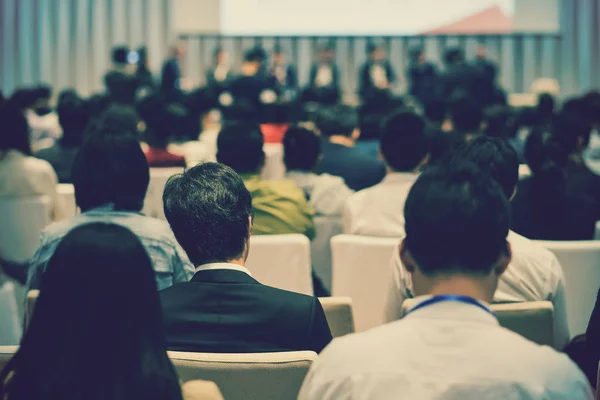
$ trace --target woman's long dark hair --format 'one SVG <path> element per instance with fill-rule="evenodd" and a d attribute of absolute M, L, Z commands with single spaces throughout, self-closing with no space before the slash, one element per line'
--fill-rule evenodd
<path fill-rule="evenodd" d="M 0 375 L 0 399 L 19 400 L 43 400 L 47 399 L 84 400 L 181 399 L 180 387 L 173 367 L 166 353 L 166 342 L 163 330 L 161 311 L 153 269 L 148 255 L 135 235 L 125 228 L 113 224 L 95 223 L 75 228 L 66 235 L 50 260 L 42 279 L 40 294 L 31 323 L 22 340 L 20 348 Z"/>

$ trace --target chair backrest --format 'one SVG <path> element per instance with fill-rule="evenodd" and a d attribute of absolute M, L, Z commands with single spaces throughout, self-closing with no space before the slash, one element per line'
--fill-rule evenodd
<path fill-rule="evenodd" d="M 559 242 L 547 241 L 536 242 L 554 253 L 559 261 L 564 272 L 568 323 L 571 337 L 585 332 L 592 312 L 600 283 L 600 241 Z"/>
<path fill-rule="evenodd" d="M 150 168 L 150 181 L 142 212 L 146 215 L 154 218 L 165 219 L 162 198 L 165 185 L 169 178 L 174 175 L 185 172 L 183 168 Z"/>
<path fill-rule="evenodd" d="M 328 290 L 331 290 L 332 284 L 331 259 L 331 249 L 330 242 L 333 237 L 343 233 L 343 226 L 341 216 L 315 216 L 314 221 L 316 234 L 311 243 L 311 253 L 312 265 L 316 273 Z"/>
<path fill-rule="evenodd" d="M 189 381 L 182 385 L 182 394 L 184 400 L 223 400 L 222 394 L 217 385 L 213 382 L 201 380 L 196 380 L 192 381 Z"/>
<path fill-rule="evenodd" d="M 323 297 L 319 299 L 323 308 L 333 337 L 338 337 L 355 332 L 352 304 L 352 300 L 348 297 Z"/>
<path fill-rule="evenodd" d="M 26 323 L 25 330 L 27 329 L 31 322 L 31 320 L 40 291 L 36 289 L 32 289 L 34 290 L 30 290 L 27 294 L 26 305 Z"/>
<path fill-rule="evenodd" d="M 313 295 L 311 267 L 310 242 L 306 236 L 298 234 L 287 234 L 285 235 L 259 235 L 251 236 L 249 255 L 246 265 L 256 279 L 265 285 L 309 295 Z"/>
<path fill-rule="evenodd" d="M 19 347 L 20 346 L 14 345 L 10 345 L 12 346 L 0 346 L 0 371 L 2 371 L 7 364 L 17 351 Z"/>
<path fill-rule="evenodd" d="M 22 330 L 19 315 L 19 311 L 15 294 L 15 285 L 11 282 L 6 282 L 0 286 L 0 346 L 11 345 L 17 345 L 20 339 Z"/>
<path fill-rule="evenodd" d="M 531 93 L 508 93 L 508 102 L 511 107 L 534 107 L 537 103 L 537 98 L 535 94 Z"/>
<path fill-rule="evenodd" d="M 49 197 L 45 196 L 34 196 L 25 198 L 4 199 L 0 201 L 0 257 L 8 261 L 20 263 L 25 262 L 33 256 L 39 245 L 41 232 L 51 221 L 50 217 L 51 209 L 51 201 Z"/>
<path fill-rule="evenodd" d="M 492 304 L 490 307 L 496 316 L 500 325 L 518 334 L 535 343 L 542 345 L 553 346 L 553 342 L 554 310 L 551 302 L 547 301 L 537 301 L 533 302 Z M 402 306 L 404 314 L 416 304 L 415 299 L 406 299 Z"/>
<path fill-rule="evenodd" d="M 382 324 L 386 297 L 391 276 L 390 267 L 390 261 L 393 253 L 400 240 L 396 238 L 381 238 L 347 235 L 339 235 L 332 238 L 331 242 L 332 256 L 332 296 L 346 296 L 352 298 L 356 331 L 360 332 Z"/>
<path fill-rule="evenodd" d="M 265 160 L 263 168 L 261 172 L 261 179 L 266 180 L 280 180 L 285 178 L 286 170 L 283 158 L 283 148 L 282 144 L 270 143 L 264 144 L 263 150 L 265 154 Z"/>
<path fill-rule="evenodd" d="M 179 377 L 184 382 L 199 379 L 207 380 L 215 382 L 221 390 L 224 398 L 228 400 L 248 400 L 252 399 L 271 400 L 296 400 L 302 383 L 312 363 L 317 357 L 316 353 L 309 351 L 295 352 L 236 354 L 192 353 L 182 352 L 168 352 L 169 356 L 175 367 Z"/>
<path fill-rule="evenodd" d="M 64 214 L 65 218 L 69 218 L 76 215 L 79 211 L 76 202 L 74 188 L 73 184 L 57 184 L 57 193 L 63 205 L 64 209 Z"/>

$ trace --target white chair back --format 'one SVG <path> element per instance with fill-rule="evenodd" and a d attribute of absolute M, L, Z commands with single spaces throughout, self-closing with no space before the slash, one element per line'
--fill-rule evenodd
<path fill-rule="evenodd" d="M 7 364 L 17 351 L 19 347 L 19 346 L 15 345 L 11 345 L 9 346 L 0 346 L 0 371 L 2 371 Z"/>
<path fill-rule="evenodd" d="M 217 385 L 213 382 L 201 380 L 196 380 L 192 381 L 189 381 L 182 385 L 182 392 L 183 400 L 223 400 L 222 394 Z"/>
<path fill-rule="evenodd" d="M 144 204 L 142 211 L 145 215 L 156 218 L 165 220 L 162 198 L 165 185 L 169 178 L 174 175 L 185 172 L 183 168 L 150 168 L 150 181 Z"/>
<path fill-rule="evenodd" d="M 306 236 L 298 234 L 288 234 L 284 235 L 259 235 L 251 236 L 249 255 L 246 265 L 256 279 L 263 284 L 277 288 L 309 295 L 313 295 L 310 248 L 310 242 Z"/>
<path fill-rule="evenodd" d="M 19 310 L 17 306 L 17 302 L 15 292 L 15 285 L 11 282 L 5 282 L 0 288 L 0 346 L 12 345 L 16 345 L 19 343 L 22 331 L 19 315 Z"/>
<path fill-rule="evenodd" d="M 334 338 L 355 332 L 354 321 L 352 307 L 352 300 L 348 297 L 323 297 L 319 299 L 324 310 L 332 335 Z"/>
<path fill-rule="evenodd" d="M 263 168 L 261 172 L 261 178 L 264 180 L 280 180 L 285 179 L 286 170 L 283 158 L 283 148 L 282 144 L 270 143 L 266 143 L 263 148 L 265 155 L 265 160 Z"/>
<path fill-rule="evenodd" d="M 246 400 L 250 399 L 273 400 L 296 400 L 302 383 L 312 363 L 317 357 L 316 353 L 308 351 L 294 352 L 237 354 L 191 353 L 183 352 L 168 352 L 169 357 L 173 363 L 180 379 L 184 382 L 200 379 L 212 381 L 221 389 L 224 398 L 228 400 Z"/>
<path fill-rule="evenodd" d="M 600 285 L 600 241 L 559 242 L 545 241 L 536 242 L 554 253 L 560 262 L 565 278 L 565 283 L 568 323 L 571 336 L 585 333 Z"/>
<path fill-rule="evenodd" d="M 51 221 L 50 215 L 52 207 L 50 198 L 46 196 L 34 196 L 27 198 L 20 198 L 0 200 L 0 257 L 8 261 L 20 263 L 25 262 L 33 256 L 39 245 L 41 232 Z"/>
<path fill-rule="evenodd" d="M 312 266 L 326 288 L 331 291 L 332 285 L 331 254 L 331 249 L 330 242 L 333 237 L 343 233 L 343 226 L 341 216 L 315 216 L 314 221 L 316 234 L 311 243 L 311 250 Z"/>
<path fill-rule="evenodd" d="M 394 250 L 399 243 L 399 238 L 381 238 L 347 235 L 339 235 L 332 238 L 331 242 L 332 256 L 332 276 L 333 280 L 332 291 L 332 296 L 346 296 L 351 298 L 353 303 L 354 317 L 357 333 L 382 324 L 385 304 L 388 287 L 391 277 L 390 260 Z"/>
<path fill-rule="evenodd" d="M 537 98 L 535 94 L 531 93 L 508 93 L 508 102 L 510 106 L 515 108 L 522 107 L 534 107 L 537 103 Z"/>
<path fill-rule="evenodd" d="M 544 345 L 553 346 L 554 310 L 551 301 L 537 301 L 531 302 L 492 304 L 490 307 L 492 311 L 496 316 L 500 325 L 516 333 L 537 344 Z M 402 307 L 403 315 L 416 305 L 416 300 L 411 298 L 404 301 Z"/>
<path fill-rule="evenodd" d="M 64 208 L 64 212 L 65 218 L 69 218 L 74 216 L 79 213 L 76 203 L 74 188 L 73 184 L 58 184 L 57 189 L 57 193 Z"/>
<path fill-rule="evenodd" d="M 520 164 L 519 167 L 519 180 L 523 180 L 531 176 L 531 171 L 528 165 L 524 164 Z"/>

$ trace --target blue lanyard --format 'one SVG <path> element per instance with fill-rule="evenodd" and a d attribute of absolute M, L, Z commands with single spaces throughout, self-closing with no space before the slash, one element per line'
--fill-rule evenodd
<path fill-rule="evenodd" d="M 416 306 L 407 312 L 404 316 L 408 315 L 410 313 L 437 303 L 452 301 L 468 304 L 478 307 L 488 313 L 494 315 L 489 309 L 471 297 L 459 295 L 438 295 L 440 296 L 435 296 L 420 303 Z"/>

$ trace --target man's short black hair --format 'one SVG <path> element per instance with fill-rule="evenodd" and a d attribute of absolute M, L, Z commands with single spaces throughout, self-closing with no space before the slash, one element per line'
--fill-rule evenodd
<path fill-rule="evenodd" d="M 149 169 L 147 161 L 138 141 L 134 136 L 126 134 L 118 134 L 110 130 L 104 130 L 100 127 L 85 140 L 72 166 L 72 177 L 77 205 L 84 211 L 110 203 L 114 204 L 115 210 L 140 211 L 143 206 L 149 182 Z"/>
<path fill-rule="evenodd" d="M 459 133 L 468 134 L 477 133 L 480 131 L 483 118 L 483 110 L 481 106 L 470 97 L 466 96 L 459 96 L 450 103 L 449 109 L 454 129 Z"/>
<path fill-rule="evenodd" d="M 358 127 L 358 115 L 355 109 L 347 105 L 339 104 L 332 106 L 323 108 L 317 115 L 316 122 L 317 127 L 323 136 L 341 135 L 350 137 L 355 129 Z"/>
<path fill-rule="evenodd" d="M 264 49 L 260 46 L 256 46 L 252 48 L 247 50 L 244 55 L 244 61 L 249 62 L 255 62 L 262 63 L 267 59 L 267 55 Z"/>
<path fill-rule="evenodd" d="M 288 171 L 312 171 L 317 165 L 321 151 L 321 145 L 320 138 L 311 130 L 298 126 L 293 126 L 288 129 L 283 139 L 284 153 L 284 161 Z"/>
<path fill-rule="evenodd" d="M 53 91 L 52 86 L 51 86 L 47 84 L 40 84 L 33 88 L 33 92 L 36 100 L 48 100 L 52 97 Z"/>
<path fill-rule="evenodd" d="M 408 172 L 415 170 L 419 164 L 423 161 L 428 152 L 427 140 L 425 131 L 426 127 L 424 120 L 419 116 L 413 112 L 406 110 L 398 110 L 389 116 L 382 124 L 382 135 L 380 141 L 380 149 L 387 165 L 395 171 Z"/>
<path fill-rule="evenodd" d="M 505 196 L 510 200 L 518 182 L 519 159 L 517 154 L 513 147 L 505 140 L 498 138 L 480 136 L 466 143 L 455 151 L 453 162 L 470 162 L 496 181 L 500 186 L 504 192 Z"/>
<path fill-rule="evenodd" d="M 232 123 L 226 123 L 220 131 L 217 141 L 217 161 L 230 167 L 239 174 L 251 174 L 258 173 L 264 162 L 264 150 L 263 152 L 264 140 L 259 125 L 245 122 L 234 122 Z"/>
<path fill-rule="evenodd" d="M 90 118 L 89 109 L 87 103 L 76 95 L 65 94 L 60 96 L 57 108 L 58 119 L 63 131 L 63 135 L 61 142 L 66 145 L 75 147 L 80 145 L 83 137 L 83 135 Z"/>
<path fill-rule="evenodd" d="M 187 254 L 192 263 L 197 266 L 213 262 L 226 262 L 238 258 L 243 254 L 250 227 L 249 218 L 252 214 L 252 202 L 251 197 L 242 180 L 230 167 L 215 163 L 204 163 L 190 169 L 184 173 L 173 177 L 166 184 L 163 197 L 165 215 L 178 241 Z"/>
<path fill-rule="evenodd" d="M 26 117 L 18 106 L 9 101 L 0 107 L 0 151 L 17 150 L 27 155 L 31 155 L 30 138 L 30 129 Z"/>
<path fill-rule="evenodd" d="M 506 238 L 509 231 L 510 222 L 508 202 L 499 185 L 476 167 L 468 163 L 457 163 L 448 166 L 431 168 L 422 173 L 412 188 L 406 201 L 405 210 L 406 247 L 418 265 L 421 272 L 429 276 L 458 273 L 473 275 L 486 275 L 491 272 L 497 259 L 507 248 Z"/>

